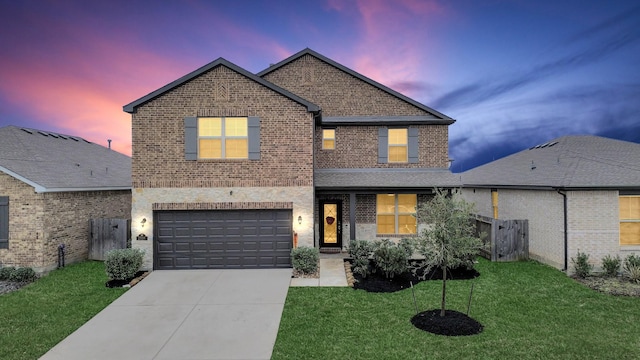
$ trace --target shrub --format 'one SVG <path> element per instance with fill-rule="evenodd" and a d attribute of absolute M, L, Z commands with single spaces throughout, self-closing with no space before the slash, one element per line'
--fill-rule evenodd
<path fill-rule="evenodd" d="M 399 241 L 398 246 L 404 250 L 409 260 L 412 257 L 415 250 L 415 244 L 416 240 L 413 238 L 403 238 Z"/>
<path fill-rule="evenodd" d="M 408 271 L 408 258 L 406 249 L 393 243 L 390 239 L 385 239 L 376 244 L 373 254 L 375 265 L 378 268 L 384 273 L 386 278 L 392 278 L 396 275 L 398 275 Z"/>
<path fill-rule="evenodd" d="M 640 283 L 640 257 L 633 254 L 629 254 L 625 259 L 625 263 L 624 266 L 625 274 L 629 279 L 629 280 L 633 282 Z"/>
<path fill-rule="evenodd" d="M 0 268 L 0 281 L 9 281 L 11 274 L 15 271 L 15 267 L 11 266 L 7 266 L 9 267 L 4 267 Z"/>
<path fill-rule="evenodd" d="M 589 262 L 589 255 L 585 253 L 578 251 L 576 258 L 571 258 L 572 263 L 573 263 L 576 276 L 582 278 L 586 278 L 590 273 L 593 267 Z"/>
<path fill-rule="evenodd" d="M 117 249 L 107 252 L 105 258 L 105 270 L 108 277 L 112 280 L 128 280 L 134 277 L 142 265 L 143 261 L 144 251 L 139 249 L 126 248 L 128 249 Z"/>
<path fill-rule="evenodd" d="M 372 242 L 365 240 L 352 240 L 349 245 L 348 250 L 350 257 L 353 259 L 352 270 L 354 273 L 358 274 L 364 278 L 370 274 L 370 267 L 369 269 L 370 258 L 373 251 L 374 245 Z"/>
<path fill-rule="evenodd" d="M 316 272 L 318 268 L 319 254 L 319 250 L 315 248 L 304 246 L 294 248 L 291 252 L 291 256 L 292 264 L 294 269 L 305 274 L 310 274 Z"/>
<path fill-rule="evenodd" d="M 15 269 L 9 276 L 9 281 L 18 282 L 30 282 L 34 281 L 37 277 L 37 276 L 35 272 L 32 268 L 24 267 L 23 267 Z"/>
<path fill-rule="evenodd" d="M 612 277 L 616 277 L 620 269 L 621 265 L 621 260 L 619 256 L 617 254 L 615 258 L 608 255 L 606 255 L 602 260 L 602 265 L 604 270 L 604 274 L 607 276 Z"/>

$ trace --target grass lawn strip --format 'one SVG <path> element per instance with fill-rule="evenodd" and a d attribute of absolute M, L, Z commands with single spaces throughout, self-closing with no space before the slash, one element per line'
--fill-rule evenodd
<path fill-rule="evenodd" d="M 108 280 L 102 262 L 87 261 L 56 270 L 44 277 L 16 291 L 0 296 L 0 359 L 37 359 L 78 328 L 127 290 L 106 288 L 104 283 Z"/>
<path fill-rule="evenodd" d="M 286 302 L 272 359 L 417 359 L 504 358 L 533 359 L 598 359 L 602 358 L 635 359 L 640 351 L 640 298 L 618 297 L 597 292 L 578 283 L 561 272 L 536 262 L 494 263 L 481 259 L 477 267 L 481 275 L 477 279 L 451 281 L 447 283 L 448 309 L 466 312 L 471 281 L 475 281 L 474 295 L 470 316 L 485 326 L 481 334 L 465 337 L 449 337 L 430 334 L 416 328 L 409 322 L 415 311 L 410 289 L 392 293 L 370 293 L 349 288 L 290 288 Z M 429 281 L 418 284 L 415 288 L 419 311 L 439 308 L 441 292 L 441 281 Z"/>

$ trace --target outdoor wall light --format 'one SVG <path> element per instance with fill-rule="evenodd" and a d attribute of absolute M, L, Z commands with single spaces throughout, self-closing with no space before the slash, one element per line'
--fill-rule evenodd
<path fill-rule="evenodd" d="M 147 221 L 146 218 L 143 218 L 141 221 L 141 227 L 144 227 L 144 225 L 146 222 Z"/>
<path fill-rule="evenodd" d="M 298 224 L 301 225 L 302 223 L 302 216 L 298 216 L 298 220 L 297 218 L 298 222 Z"/>

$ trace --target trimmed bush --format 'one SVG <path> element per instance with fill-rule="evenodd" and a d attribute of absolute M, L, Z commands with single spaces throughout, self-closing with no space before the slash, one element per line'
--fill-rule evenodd
<path fill-rule="evenodd" d="M 397 245 L 388 239 L 384 239 L 376 244 L 373 256 L 375 266 L 384 273 L 385 277 L 389 279 L 408 271 L 408 256 L 405 248 Z"/>
<path fill-rule="evenodd" d="M 629 254 L 625 259 L 624 270 L 625 274 L 629 279 L 629 280 L 633 282 L 640 283 L 640 257 L 633 254 Z"/>
<path fill-rule="evenodd" d="M 15 269 L 9 276 L 9 281 L 18 282 L 32 282 L 36 280 L 37 276 L 35 272 L 32 268 L 24 267 L 23 267 Z"/>
<path fill-rule="evenodd" d="M 311 274 L 316 272 L 318 268 L 319 254 L 319 250 L 316 248 L 304 246 L 294 248 L 291 252 L 291 256 L 292 264 L 294 269 L 305 274 Z"/>
<path fill-rule="evenodd" d="M 621 264 L 621 260 L 619 256 L 617 254 L 615 258 L 608 255 L 606 255 L 602 260 L 602 265 L 604 272 L 605 275 L 609 277 L 616 277 L 618 274 L 620 270 Z"/>
<path fill-rule="evenodd" d="M 412 238 L 403 238 L 399 241 L 398 246 L 404 250 L 406 254 L 408 259 L 410 259 L 413 255 L 415 248 L 416 239 Z"/>
<path fill-rule="evenodd" d="M 106 253 L 104 264 L 106 273 L 110 280 L 127 280 L 132 279 L 139 270 L 143 263 L 144 251 L 139 249 L 126 248 L 128 249 L 118 249 L 112 250 Z"/>
<path fill-rule="evenodd" d="M 0 281 L 9 281 L 11 274 L 15 271 L 15 267 L 11 266 L 7 266 L 9 267 L 4 267 L 0 268 Z"/>
<path fill-rule="evenodd" d="M 573 263 L 576 276 L 582 278 L 586 278 L 591 272 L 594 266 L 589 263 L 589 255 L 585 253 L 578 251 L 576 258 L 571 258 L 571 262 Z"/>
<path fill-rule="evenodd" d="M 352 240 L 349 245 L 348 250 L 350 257 L 353 259 L 352 270 L 355 274 L 358 274 L 364 278 L 365 278 L 370 274 L 370 270 L 369 266 L 370 262 L 370 258 L 372 254 L 375 245 L 371 242 L 366 240 Z"/>

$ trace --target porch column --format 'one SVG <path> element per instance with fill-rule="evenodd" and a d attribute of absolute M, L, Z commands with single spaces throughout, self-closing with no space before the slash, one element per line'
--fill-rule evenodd
<path fill-rule="evenodd" d="M 350 204 L 349 212 L 350 234 L 350 240 L 355 240 L 356 238 L 356 195 L 355 193 L 351 193 L 349 194 L 350 198 L 349 204 Z"/>

